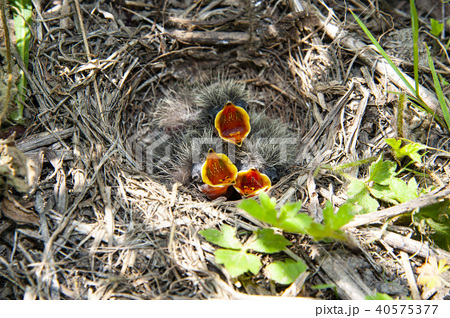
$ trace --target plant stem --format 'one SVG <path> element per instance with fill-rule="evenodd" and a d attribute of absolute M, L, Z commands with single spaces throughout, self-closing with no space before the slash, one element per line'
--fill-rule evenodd
<path fill-rule="evenodd" d="M 403 114 L 405 103 L 405 95 L 403 94 L 399 94 L 398 106 L 397 123 L 397 135 L 399 138 L 403 138 Z"/>
<path fill-rule="evenodd" d="M 8 109 L 11 99 L 11 91 L 13 82 L 12 69 L 12 63 L 10 43 L 10 36 L 8 27 L 7 23 L 6 12 L 6 0 L 0 0 L 0 10 L 2 25 L 4 31 L 5 37 L 6 52 L 7 66 L 7 87 L 6 94 L 3 106 L 0 113 L 0 125 L 1 127 L 2 120 Z"/>

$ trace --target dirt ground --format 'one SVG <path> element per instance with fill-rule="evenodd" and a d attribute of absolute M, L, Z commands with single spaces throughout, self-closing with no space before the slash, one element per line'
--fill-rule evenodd
<path fill-rule="evenodd" d="M 26 125 L 7 127 L 2 134 L 2 152 L 11 159 L 16 175 L 3 188 L 0 222 L 0 299 L 257 299 L 268 296 L 326 299 L 359 299 L 380 292 L 395 298 L 440 299 L 450 298 L 449 287 L 429 290 L 417 285 L 418 269 L 432 255 L 450 259 L 448 248 L 438 246 L 408 218 L 399 216 L 448 198 L 449 166 L 449 133 L 428 115 L 406 102 L 403 116 L 402 137 L 432 147 L 423 158 L 422 176 L 417 178 L 419 186 L 436 188 L 420 200 L 395 208 L 385 203 L 375 215 L 361 217 L 346 228 L 347 242 L 315 242 L 308 236 L 289 234 L 284 236 L 292 243 L 288 252 L 262 256 L 263 266 L 286 255 L 305 261 L 308 273 L 290 285 L 279 285 L 268 279 L 262 269 L 258 275 L 245 274 L 236 279 L 214 260 L 214 247 L 197 232 L 227 224 L 244 234 L 262 225 L 236 206 L 240 201 L 209 200 L 192 184 L 166 184 L 143 164 L 146 150 L 157 138 L 153 115 L 160 101 L 188 85 L 212 83 L 220 78 L 230 78 L 244 84 L 249 95 L 249 109 L 285 124 L 298 140 L 298 159 L 271 189 L 270 194 L 280 202 L 303 201 L 302 211 L 320 219 L 325 202 L 329 199 L 336 209 L 347 200 L 348 179 L 331 169 L 317 169 L 326 165 L 334 167 L 381 155 L 394 161 L 385 138 L 399 137 L 398 95 L 389 92 L 407 91 L 405 85 L 389 73 L 382 57 L 368 46 L 370 42 L 351 15 L 350 9 L 361 19 L 404 73 L 414 78 L 409 1 L 316 0 L 254 1 L 223 0 L 203 1 L 150 0 L 64 1 L 36 1 L 29 64 L 25 72 L 28 83 L 25 104 Z M 439 20 L 450 13 L 450 5 L 437 0 L 417 1 L 420 24 L 419 39 L 430 47 L 438 73 L 449 81 L 450 61 L 446 45 L 450 28 L 448 24 L 441 42 L 430 34 L 430 17 Z M 419 46 L 419 78 L 423 93 L 429 92 L 428 106 L 441 117 L 424 46 Z M 345 169 L 346 175 L 357 178 L 367 177 L 369 162 Z M 15 72 L 25 68 L 15 52 Z M 406 170 L 402 177 L 408 180 L 414 172 Z M 22 191 L 25 179 L 31 186 Z M 329 284 L 331 288 L 314 288 Z"/>

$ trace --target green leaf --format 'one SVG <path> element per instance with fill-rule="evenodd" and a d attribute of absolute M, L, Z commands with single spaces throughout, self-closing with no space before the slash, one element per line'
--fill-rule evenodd
<path fill-rule="evenodd" d="M 366 186 L 364 182 L 360 180 L 356 179 L 353 179 L 349 185 L 348 184 L 347 195 L 350 197 L 354 196 L 366 190 Z"/>
<path fill-rule="evenodd" d="M 320 285 L 311 286 L 311 289 L 318 290 L 332 288 L 330 289 L 335 289 L 336 287 L 336 285 L 334 284 L 318 284 Z"/>
<path fill-rule="evenodd" d="M 398 202 L 395 195 L 393 194 L 391 189 L 390 186 L 386 186 L 377 184 L 374 184 L 369 190 L 370 194 L 376 198 L 392 204 L 397 204 Z"/>
<path fill-rule="evenodd" d="M 301 208 L 302 204 L 302 202 L 287 202 L 281 207 L 279 216 L 278 217 L 278 221 L 280 222 L 284 221 L 285 218 L 294 217 L 297 215 Z"/>
<path fill-rule="evenodd" d="M 31 37 L 31 32 L 30 27 L 32 20 L 32 0 L 9 0 L 10 3 L 13 10 L 13 16 L 15 25 L 16 43 L 17 48 L 18 52 L 22 58 L 26 66 L 28 66 L 29 49 L 29 45 Z"/>
<path fill-rule="evenodd" d="M 444 201 L 437 203 L 431 205 L 420 209 L 419 212 L 413 215 L 414 222 L 419 228 L 420 232 L 426 230 L 421 228 L 425 225 L 431 229 L 429 236 L 435 244 L 442 248 L 446 250 L 450 250 L 450 200 L 444 200 Z"/>
<path fill-rule="evenodd" d="M 354 204 L 345 203 L 339 207 L 339 209 L 336 214 L 333 214 L 332 221 L 324 219 L 324 223 L 334 230 L 338 230 L 343 226 L 348 223 L 353 219 L 355 214 L 360 210 L 361 210 L 361 207 L 353 205 Z M 332 204 L 329 202 L 326 202 L 330 204 L 332 210 Z"/>
<path fill-rule="evenodd" d="M 276 206 L 276 202 L 275 198 L 270 198 L 265 192 L 261 192 L 259 196 L 262 208 L 267 211 L 274 210 Z"/>
<path fill-rule="evenodd" d="M 350 204 L 355 204 L 359 205 L 363 210 L 359 213 L 364 213 L 362 214 L 373 212 L 377 210 L 379 206 L 379 204 L 371 195 L 369 191 L 366 187 L 365 183 L 359 180 L 353 180 L 348 187 L 347 193 L 350 197 L 346 202 Z"/>
<path fill-rule="evenodd" d="M 370 176 L 368 181 L 372 181 L 381 185 L 388 185 L 391 179 L 396 175 L 395 171 L 397 166 L 396 163 L 389 161 L 383 161 L 382 155 L 381 157 L 369 167 L 369 172 Z"/>
<path fill-rule="evenodd" d="M 395 300 L 390 296 L 388 295 L 383 293 L 379 293 L 377 292 L 374 296 L 370 295 L 368 295 L 364 298 L 367 300 Z"/>
<path fill-rule="evenodd" d="M 265 253 L 277 253 L 282 251 L 288 246 L 292 244 L 280 234 L 274 234 L 274 229 L 260 229 L 254 232 L 255 235 L 253 240 L 251 239 L 251 243 L 246 246 L 247 248 L 258 252 Z"/>
<path fill-rule="evenodd" d="M 390 139 L 385 139 L 385 142 L 392 147 L 396 157 L 399 159 L 401 159 L 406 156 L 410 157 L 412 160 L 420 164 L 421 164 L 421 157 L 424 156 L 418 153 L 419 151 L 427 148 L 427 146 L 417 143 L 413 143 L 411 142 L 402 147 L 401 146 L 401 140 L 396 140 L 392 138 L 388 138 Z"/>
<path fill-rule="evenodd" d="M 277 261 L 267 266 L 266 271 L 268 277 L 276 282 L 276 283 L 286 285 L 293 283 L 297 278 L 300 274 L 306 271 L 306 266 L 303 261 L 300 260 L 296 262 L 291 259 L 287 259 L 284 261 Z"/>
<path fill-rule="evenodd" d="M 444 95 L 435 69 L 433 60 L 430 53 L 428 46 L 426 45 L 426 49 L 428 57 L 429 67 L 430 67 L 433 79 L 435 91 L 438 98 L 447 128 L 450 132 L 450 121 L 449 106 L 447 103 Z"/>
<path fill-rule="evenodd" d="M 237 277 L 249 271 L 255 275 L 258 273 L 262 265 L 258 257 L 252 254 L 247 253 L 242 250 L 233 250 L 219 249 L 214 252 L 215 256 L 215 260 L 217 264 L 223 264 L 232 277 Z"/>
<path fill-rule="evenodd" d="M 247 199 L 242 201 L 237 207 L 242 209 L 257 219 L 270 224 L 273 224 L 277 222 L 277 212 L 275 209 L 276 204 L 271 204 L 273 203 L 270 199 L 267 194 L 261 192 L 260 196 L 261 202 L 261 206 L 253 199 Z"/>
<path fill-rule="evenodd" d="M 444 24 L 432 18 L 430 19 L 431 25 L 431 29 L 430 33 L 435 36 L 438 37 L 442 32 L 444 28 Z"/>
<path fill-rule="evenodd" d="M 392 198 L 394 198 L 397 202 L 402 203 L 407 202 L 418 197 L 417 192 L 417 188 L 410 187 L 410 186 L 406 184 L 406 182 L 400 179 L 396 178 L 394 178 L 389 186 L 392 192 Z"/>
<path fill-rule="evenodd" d="M 32 21 L 32 0 L 10 0 L 15 27 L 16 43 L 17 50 L 25 65 L 28 66 L 31 34 L 30 26 Z M 23 99 L 24 93 L 26 86 L 26 79 L 22 71 L 20 71 L 21 77 L 17 85 L 18 91 L 18 98 Z M 12 119 L 18 122 L 23 121 L 23 105 L 18 101 L 18 107 L 11 116 Z"/>
<path fill-rule="evenodd" d="M 293 217 L 287 217 L 283 220 L 272 225 L 283 230 L 286 232 L 307 234 L 308 232 L 307 230 L 313 222 L 313 218 L 308 215 L 304 213 L 300 213 Z"/>
<path fill-rule="evenodd" d="M 392 61 L 384 50 L 375 38 L 365 26 L 359 18 L 350 10 L 351 13 L 359 25 L 363 30 L 372 43 L 377 49 L 383 57 L 388 63 L 408 88 L 415 97 L 416 95 L 416 91 L 406 79 L 403 75 L 402 73 Z"/>
<path fill-rule="evenodd" d="M 237 231 L 229 225 L 223 224 L 221 228 L 222 232 L 218 230 L 214 229 L 208 229 L 200 231 L 199 234 L 203 236 L 209 242 L 220 246 L 225 248 L 236 249 L 241 249 L 242 245 L 240 241 L 235 237 Z"/>
<path fill-rule="evenodd" d="M 414 161 L 420 164 L 421 164 L 421 157 L 424 155 L 421 155 L 417 152 L 419 151 L 427 148 L 426 146 L 421 144 L 415 143 L 409 143 L 400 149 L 401 154 L 407 155 L 408 156 Z"/>
<path fill-rule="evenodd" d="M 419 88 L 419 54 L 418 43 L 419 25 L 418 16 L 414 1 L 415 0 L 410 0 L 410 10 L 411 20 L 413 39 L 413 55 L 414 73 L 414 77 L 416 97 L 420 99 Z"/>
<path fill-rule="evenodd" d="M 394 138 L 386 138 L 385 140 L 386 144 L 387 144 L 392 147 L 394 151 L 398 151 L 401 147 L 402 141 Z"/>

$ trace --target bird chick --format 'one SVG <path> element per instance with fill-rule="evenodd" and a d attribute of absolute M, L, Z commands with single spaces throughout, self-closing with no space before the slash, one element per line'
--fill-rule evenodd
<path fill-rule="evenodd" d="M 159 104 L 154 114 L 154 123 L 171 137 L 155 151 L 153 161 L 157 171 L 156 175 L 166 183 L 180 182 L 185 185 L 194 183 L 208 198 L 213 199 L 220 196 L 233 197 L 232 190 L 244 197 L 250 197 L 267 190 L 293 165 L 297 147 L 297 140 L 292 132 L 277 119 L 272 119 L 261 113 L 252 112 L 248 114 L 246 110 L 248 97 L 244 84 L 231 80 L 220 80 L 213 84 L 194 87 L 189 95 L 186 90 L 174 91 Z"/>
<path fill-rule="evenodd" d="M 224 140 L 231 143 L 235 144 L 240 147 L 243 141 L 247 136 L 250 132 L 251 128 L 249 115 L 244 109 L 235 105 L 231 102 L 227 102 L 222 110 L 218 112 L 215 118 L 215 127 L 217 130 L 220 137 Z"/>
<path fill-rule="evenodd" d="M 240 171 L 237 175 L 235 184 L 233 186 L 236 191 L 244 198 L 252 197 L 257 195 L 261 192 L 266 191 L 271 187 L 271 182 L 268 176 L 259 172 L 258 170 L 252 168 L 246 171 Z"/>
<path fill-rule="evenodd" d="M 201 128 L 212 125 L 218 120 L 218 126 L 223 136 L 233 137 L 231 134 L 238 132 L 243 135 L 249 133 L 250 129 L 246 110 L 248 97 L 244 84 L 233 80 L 228 80 L 222 79 L 208 85 L 182 85 L 174 90 L 170 90 L 165 93 L 166 97 L 158 103 L 152 117 L 157 127 L 167 133 L 174 133 L 188 129 Z M 216 117 L 220 111 L 221 115 L 217 119 Z M 231 128 L 230 132 L 224 131 Z"/>

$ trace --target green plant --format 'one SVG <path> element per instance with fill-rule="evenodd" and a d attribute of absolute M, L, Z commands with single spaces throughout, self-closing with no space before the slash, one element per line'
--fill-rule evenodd
<path fill-rule="evenodd" d="M 408 142 L 406 145 L 402 146 L 402 141 L 394 138 L 388 138 L 384 141 L 390 146 L 391 146 L 396 158 L 400 160 L 406 156 L 407 156 L 415 162 L 422 165 L 421 157 L 422 159 L 423 154 L 419 154 L 419 151 L 427 148 L 427 146 L 417 143 L 412 142 Z"/>
<path fill-rule="evenodd" d="M 444 28 L 444 23 L 440 23 L 440 22 L 432 18 L 430 20 L 431 25 L 431 29 L 430 33 L 435 36 L 438 37 L 442 32 Z"/>
<path fill-rule="evenodd" d="M 368 295 L 364 298 L 367 300 L 395 300 L 390 296 L 389 295 L 382 293 L 378 293 L 378 292 L 374 295 Z"/>
<path fill-rule="evenodd" d="M 286 232 L 294 233 L 307 234 L 316 240 L 331 239 L 346 240 L 344 233 L 339 229 L 352 220 L 358 208 L 352 204 L 343 204 L 336 213 L 334 213 L 332 204 L 327 202 L 323 211 L 324 224 L 319 223 L 314 221 L 312 217 L 305 213 L 298 213 L 301 207 L 301 202 L 285 203 L 277 212 L 276 207 L 276 200 L 270 197 L 265 193 L 261 193 L 259 197 L 260 199 L 260 205 L 254 200 L 244 200 L 237 206 L 259 220 L 267 223 Z"/>
<path fill-rule="evenodd" d="M 414 0 L 410 0 L 411 15 L 413 39 L 413 53 L 414 75 L 414 79 L 415 87 L 412 86 L 393 62 L 375 38 L 359 18 L 351 11 L 352 15 L 376 48 L 396 73 L 409 90 L 411 95 L 408 95 L 408 98 L 413 101 L 413 105 L 426 110 L 429 114 L 433 116 L 438 123 L 443 127 L 446 127 L 450 132 L 450 118 L 448 109 L 450 106 L 445 101 L 440 85 L 434 80 L 434 83 L 436 92 L 444 118 L 444 122 L 439 116 L 433 112 L 423 100 L 420 95 L 419 88 L 419 78 L 418 73 L 419 67 L 418 44 L 418 32 L 419 28 L 418 21 L 418 17 L 415 5 Z M 429 62 L 431 71 L 434 79 L 437 76 L 432 60 L 427 48 Z"/>
<path fill-rule="evenodd" d="M 436 245 L 446 250 L 450 250 L 450 200 L 446 200 L 423 208 L 412 214 L 413 222 L 421 233 L 433 240 Z"/>
<path fill-rule="evenodd" d="M 277 261 L 270 264 L 266 267 L 266 273 L 268 277 L 279 284 L 286 285 L 290 284 L 295 281 L 300 274 L 306 271 L 306 266 L 303 261 L 299 260 L 300 261 L 295 261 L 291 259 L 287 259 L 284 261 Z"/>
<path fill-rule="evenodd" d="M 214 229 L 209 229 L 198 232 L 208 241 L 221 247 L 214 252 L 216 264 L 223 264 L 232 277 L 237 277 L 249 271 L 255 276 L 263 266 L 258 256 L 248 251 L 251 250 L 256 252 L 269 254 L 282 252 L 291 243 L 280 234 L 275 234 L 274 229 L 259 229 L 253 232 L 249 239 L 243 245 L 236 235 L 236 229 L 224 224 L 222 224 L 221 231 Z M 290 284 L 296 279 L 298 275 L 306 270 L 306 265 L 301 261 L 295 261 L 287 258 L 284 262 L 278 261 L 271 264 L 266 268 L 267 276 L 271 279 L 280 284 Z"/>
<path fill-rule="evenodd" d="M 353 179 L 348 187 L 347 193 L 349 197 L 346 203 L 352 203 L 361 206 L 363 213 L 368 213 L 376 211 L 379 206 L 378 199 L 393 204 L 403 203 L 418 197 L 418 186 L 416 181 L 413 177 L 407 183 L 396 177 L 399 174 L 396 172 L 397 164 L 391 161 L 384 161 L 381 155 L 378 160 L 369 167 L 369 177 L 365 180 Z"/>
<path fill-rule="evenodd" d="M 9 0 L 12 9 L 15 27 L 16 43 L 17 50 L 23 61 L 25 66 L 28 67 L 29 51 L 30 47 L 31 31 L 30 27 L 32 19 L 32 0 Z M 26 79 L 22 71 L 19 72 L 21 76 L 18 84 L 17 85 L 18 91 L 17 100 L 17 108 L 11 115 L 11 119 L 17 122 L 23 122 L 23 102 L 26 85 Z"/>

